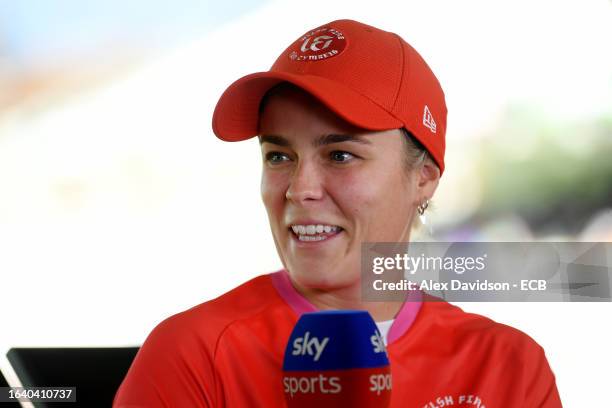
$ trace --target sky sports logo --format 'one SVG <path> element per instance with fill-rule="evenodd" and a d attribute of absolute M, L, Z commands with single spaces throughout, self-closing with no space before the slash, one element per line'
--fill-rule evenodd
<path fill-rule="evenodd" d="M 298 337 L 294 340 L 292 354 L 294 356 L 307 356 L 312 357 L 314 362 L 318 362 L 330 340 L 330 337 L 324 337 L 321 341 L 318 337 L 312 336 L 308 330 L 303 337 Z M 375 330 L 375 333 L 370 337 L 370 341 L 373 348 L 373 353 L 386 353 L 384 341 L 379 332 Z"/>

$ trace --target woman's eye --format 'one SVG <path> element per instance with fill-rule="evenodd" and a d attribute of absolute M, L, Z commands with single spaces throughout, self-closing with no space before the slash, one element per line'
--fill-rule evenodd
<path fill-rule="evenodd" d="M 346 162 L 350 160 L 355 157 L 354 155 L 348 152 L 344 151 L 334 151 L 330 153 L 330 157 L 332 161 L 339 162 Z"/>
<path fill-rule="evenodd" d="M 290 160 L 286 154 L 279 152 L 270 152 L 265 155 L 265 158 L 266 162 L 273 164 L 277 164 L 286 161 Z"/>

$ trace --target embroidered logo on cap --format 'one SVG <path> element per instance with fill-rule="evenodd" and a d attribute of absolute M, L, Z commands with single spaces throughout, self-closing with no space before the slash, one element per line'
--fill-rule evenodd
<path fill-rule="evenodd" d="M 309 32 L 296 41 L 289 52 L 289 58 L 294 61 L 315 61 L 324 60 L 340 54 L 346 48 L 346 39 L 341 31 L 328 27 L 323 27 Z"/>
<path fill-rule="evenodd" d="M 436 133 L 436 123 L 427 105 L 426 104 L 424 108 L 423 121 L 423 125 L 428 128 L 434 133 Z"/>

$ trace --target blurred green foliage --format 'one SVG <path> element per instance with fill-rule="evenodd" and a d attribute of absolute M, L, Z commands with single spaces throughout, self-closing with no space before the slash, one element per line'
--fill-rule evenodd
<path fill-rule="evenodd" d="M 612 207 L 612 114 L 591 120 L 569 121 L 552 121 L 539 111 L 523 107 L 512 107 L 504 116 L 495 134 L 487 136 L 481 150 L 483 155 L 479 166 L 483 192 L 480 216 L 487 218 L 506 213 L 514 213 L 524 218 L 534 231 L 550 230 L 572 232 L 579 230 L 592 214 L 601 208 Z"/>

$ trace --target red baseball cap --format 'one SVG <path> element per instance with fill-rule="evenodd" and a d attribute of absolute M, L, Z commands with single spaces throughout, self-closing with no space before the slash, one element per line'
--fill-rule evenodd
<path fill-rule="evenodd" d="M 308 92 L 349 123 L 368 130 L 385 130 L 405 127 L 424 145 L 443 173 L 444 169 L 445 137 L 447 113 L 444 93 L 437 78 L 422 57 L 398 35 L 353 20 L 337 20 L 309 31 L 294 42 L 280 55 L 269 71 L 250 74 L 236 81 L 228 87 L 218 101 L 213 115 L 212 128 L 217 137 L 226 141 L 245 140 L 258 135 L 259 107 L 262 98 L 268 90 L 280 82 L 287 81 Z"/>

